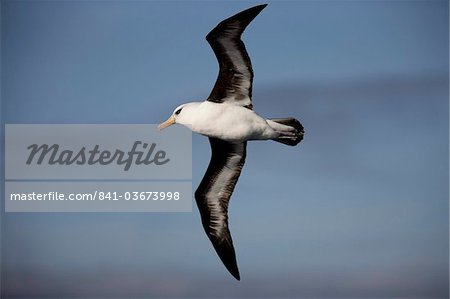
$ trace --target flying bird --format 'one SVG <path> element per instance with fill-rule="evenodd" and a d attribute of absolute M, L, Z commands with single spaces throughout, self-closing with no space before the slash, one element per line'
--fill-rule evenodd
<path fill-rule="evenodd" d="M 196 203 L 199 209 L 203 226 L 218 255 L 229 272 L 239 281 L 240 278 L 235 252 L 228 224 L 228 204 L 245 161 L 246 155 L 246 145 L 248 140 L 272 140 L 295 147 L 303 138 L 304 130 L 300 122 L 294 118 L 265 119 L 253 111 L 252 92 L 253 71 L 250 58 L 241 39 L 241 35 L 249 24 L 268 4 L 264 4 L 252 7 L 222 21 L 205 37 L 214 52 L 219 64 L 219 74 L 209 97 L 205 101 L 187 103 L 177 107 L 169 118 L 157 127 L 161 130 L 175 123 L 186 126 L 194 132 L 209 137 L 212 154 L 210 162 L 205 174 L 195 194 Z"/>

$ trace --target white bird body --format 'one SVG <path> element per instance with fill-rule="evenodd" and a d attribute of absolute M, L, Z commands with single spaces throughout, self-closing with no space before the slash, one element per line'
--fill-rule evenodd
<path fill-rule="evenodd" d="M 176 119 L 177 123 L 184 125 L 193 131 L 204 136 L 216 138 L 231 142 L 243 142 L 249 140 L 266 140 L 276 138 L 280 136 L 280 129 L 290 130 L 291 127 L 280 125 L 276 131 L 269 123 L 270 121 L 265 119 L 250 109 L 225 102 L 220 104 L 208 101 L 202 102 L 193 102 L 185 104 L 175 110 L 182 108 L 182 113 L 180 113 Z"/>

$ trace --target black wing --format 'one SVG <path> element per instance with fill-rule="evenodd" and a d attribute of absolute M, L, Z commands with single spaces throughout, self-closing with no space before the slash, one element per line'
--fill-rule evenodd
<path fill-rule="evenodd" d="M 216 56 L 219 64 L 219 74 L 211 94 L 207 100 L 218 103 L 229 102 L 252 109 L 252 90 L 253 72 L 250 58 L 241 39 L 241 35 L 250 22 L 268 5 L 266 4 L 253 7 L 243 11 L 219 23 L 206 37 Z"/>
<path fill-rule="evenodd" d="M 239 272 L 232 240 L 228 226 L 228 203 L 245 162 L 246 152 L 246 143 L 230 143 L 219 139 L 209 138 L 212 151 L 212 157 L 206 172 L 195 194 L 197 205 L 200 211 L 203 227 L 221 260 L 232 275 L 238 280 L 240 280 Z"/>

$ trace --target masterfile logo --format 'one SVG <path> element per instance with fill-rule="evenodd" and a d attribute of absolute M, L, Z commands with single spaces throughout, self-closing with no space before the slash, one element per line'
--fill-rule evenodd
<path fill-rule="evenodd" d="M 148 179 L 191 180 L 192 172 L 192 133 L 182 126 L 170 128 L 164 135 L 157 131 L 156 125 L 85 125 L 49 124 L 35 125 L 7 124 L 5 128 L 6 141 L 5 146 L 6 155 L 5 159 L 6 165 L 5 177 L 12 180 L 29 179 L 84 179 Z"/>
<path fill-rule="evenodd" d="M 156 143 L 149 144 L 141 141 L 135 141 L 130 151 L 123 151 L 118 149 L 114 150 L 100 150 L 100 145 L 97 144 L 90 150 L 83 146 L 78 151 L 68 150 L 61 150 L 59 144 L 48 145 L 50 144 L 32 144 L 26 148 L 30 150 L 30 154 L 26 162 L 27 166 L 33 163 L 40 165 L 44 162 L 50 165 L 58 164 L 61 165 L 70 165 L 74 164 L 79 165 L 93 165 L 97 164 L 102 165 L 107 165 L 113 163 L 120 165 L 124 165 L 124 171 L 128 171 L 133 163 L 137 165 L 143 164 L 146 165 L 152 164 L 157 165 L 163 165 L 171 161 L 166 156 L 165 150 L 155 150 Z"/>
<path fill-rule="evenodd" d="M 5 128 L 5 212 L 171 212 L 184 212 L 192 210 L 192 133 L 183 127 L 174 127 L 163 134 L 159 133 L 154 125 L 35 125 L 7 124 Z"/>

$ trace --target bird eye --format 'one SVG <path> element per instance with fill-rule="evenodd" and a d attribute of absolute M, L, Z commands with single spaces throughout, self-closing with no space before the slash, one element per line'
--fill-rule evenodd
<path fill-rule="evenodd" d="M 181 107 L 180 109 L 178 109 L 175 113 L 175 115 L 179 115 L 182 109 Z"/>

